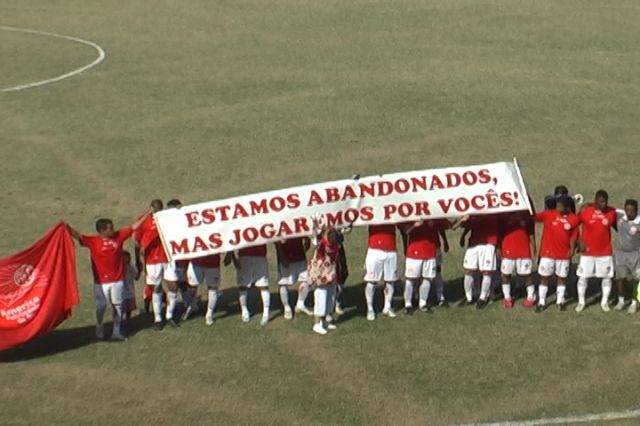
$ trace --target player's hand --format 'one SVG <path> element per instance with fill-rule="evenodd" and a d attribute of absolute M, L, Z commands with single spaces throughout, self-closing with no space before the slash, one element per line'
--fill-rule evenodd
<path fill-rule="evenodd" d="M 466 214 L 459 220 L 464 223 L 465 222 L 466 222 L 470 219 L 470 215 L 468 214 Z"/>

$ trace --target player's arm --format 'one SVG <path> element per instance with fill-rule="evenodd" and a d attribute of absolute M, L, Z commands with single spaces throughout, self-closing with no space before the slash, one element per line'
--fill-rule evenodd
<path fill-rule="evenodd" d="M 148 218 L 150 214 L 153 214 L 153 210 L 150 208 L 149 210 L 130 226 L 133 231 L 135 231 L 140 228 L 140 227 L 144 221 Z"/>
<path fill-rule="evenodd" d="M 76 230 L 68 224 L 66 224 L 67 229 L 70 235 L 79 242 L 81 243 L 81 234 Z"/>
<path fill-rule="evenodd" d="M 232 263 L 237 270 L 241 269 L 240 264 L 234 252 L 230 251 L 226 253 L 224 258 L 223 261 L 224 266 L 228 266 Z"/>
<path fill-rule="evenodd" d="M 451 229 L 454 230 L 455 230 L 464 225 L 470 218 L 470 216 L 469 215 L 465 215 L 463 216 L 457 220 L 451 225 Z"/>

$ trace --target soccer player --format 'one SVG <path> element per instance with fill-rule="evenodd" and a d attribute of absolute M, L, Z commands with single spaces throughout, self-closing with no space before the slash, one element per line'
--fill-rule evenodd
<path fill-rule="evenodd" d="M 368 249 L 365 261 L 365 265 L 366 273 L 364 279 L 366 281 L 365 294 L 367 306 L 367 320 L 374 321 L 376 316 L 373 304 L 375 293 L 375 285 L 383 279 L 385 284 L 383 314 L 391 318 L 396 317 L 392 307 L 392 302 L 394 290 L 394 284 L 398 278 L 397 274 L 396 229 L 396 225 L 393 224 L 369 225 Z"/>
<path fill-rule="evenodd" d="M 131 226 L 115 230 L 112 220 L 105 218 L 99 219 L 95 225 L 98 235 L 90 236 L 81 234 L 69 225 L 67 227 L 72 237 L 89 250 L 91 258 L 92 269 L 94 278 L 94 294 L 96 305 L 96 337 L 102 341 L 104 337 L 103 321 L 108 302 L 113 306 L 113 329 L 112 340 L 122 341 L 126 340 L 121 331 L 123 292 L 125 274 L 123 258 L 124 251 L 123 247 L 124 243 L 149 215 L 148 212 Z"/>
<path fill-rule="evenodd" d="M 404 231 L 408 237 L 408 241 L 406 250 L 405 273 L 406 280 L 404 293 L 405 313 L 409 315 L 413 313 L 413 299 L 414 287 L 419 286 L 419 301 L 418 308 L 421 312 L 430 313 L 431 311 L 428 300 L 432 282 L 437 277 L 437 259 L 440 236 L 440 232 L 449 226 L 449 222 L 445 220 L 431 220 L 418 221 L 408 226 Z"/>
<path fill-rule="evenodd" d="M 601 308 L 605 313 L 610 311 L 608 302 L 611 290 L 614 271 L 613 249 L 611 243 L 611 228 L 616 226 L 617 215 L 616 210 L 608 205 L 608 193 L 603 190 L 598 190 L 595 195 L 594 203 L 584 206 L 578 214 L 582 228 L 582 232 L 579 241 L 581 254 L 577 274 L 579 278 L 577 287 L 579 300 L 576 308 L 576 312 L 584 311 L 588 279 L 595 277 L 601 279 L 602 296 L 601 301 Z"/>
<path fill-rule="evenodd" d="M 263 307 L 263 312 L 260 325 L 265 326 L 269 323 L 270 303 L 270 299 L 267 255 L 267 245 L 259 245 L 241 249 L 239 250 L 237 262 L 234 262 L 237 269 L 237 282 L 239 297 L 239 301 L 242 313 L 242 321 L 246 323 L 250 321 L 251 315 L 248 306 L 248 289 L 253 286 L 259 289 Z"/>
<path fill-rule="evenodd" d="M 619 248 L 615 251 L 616 283 L 618 294 L 618 302 L 614 310 L 622 310 L 625 304 L 624 289 L 626 280 L 631 279 L 640 280 L 640 216 L 638 216 L 638 201 L 634 199 L 629 199 L 625 201 L 624 210 L 617 210 L 617 227 L 619 243 Z M 631 315 L 637 312 L 637 301 L 632 296 L 632 300 L 628 310 Z"/>
<path fill-rule="evenodd" d="M 566 280 L 568 276 L 572 257 L 575 252 L 575 247 L 578 235 L 579 218 L 571 212 L 571 200 L 569 196 L 564 195 L 557 198 L 554 210 L 546 210 L 536 213 L 535 221 L 543 223 L 543 228 L 538 273 L 542 279 L 538 291 L 538 302 L 536 306 L 536 312 L 542 312 L 546 305 L 546 297 L 550 281 L 554 275 L 557 279 L 557 291 L 556 304 L 559 310 L 565 310 Z M 531 307 L 535 302 L 535 296 L 527 286 L 527 299 L 524 303 L 524 307 Z"/>
<path fill-rule="evenodd" d="M 307 266 L 306 252 L 309 248 L 311 243 L 309 238 L 305 237 L 298 237 L 283 240 L 275 243 L 278 263 L 278 280 L 279 292 L 284 311 L 284 317 L 287 321 L 293 318 L 293 311 L 289 302 L 289 287 L 301 282 L 300 286 L 306 286 Z M 304 301 L 301 306 L 300 311 L 304 312 Z"/>
<path fill-rule="evenodd" d="M 536 250 L 535 245 L 535 228 L 533 219 L 531 215 L 528 211 L 519 211 L 515 212 L 511 212 L 500 215 L 500 242 L 502 289 L 504 299 L 503 304 L 504 308 L 509 309 L 513 307 L 513 301 L 511 297 L 511 282 L 514 275 L 524 279 L 527 292 L 527 300 L 533 299 L 535 289 L 532 279 L 532 271 L 533 257 Z"/>
<path fill-rule="evenodd" d="M 482 275 L 482 279 L 480 296 L 476 305 L 476 309 L 483 309 L 486 305 L 491 292 L 491 284 L 492 274 L 496 269 L 496 247 L 498 240 L 498 236 L 499 228 L 497 215 L 476 215 L 475 216 L 465 215 L 452 225 L 453 231 L 461 226 L 471 233 L 468 243 L 463 262 L 464 274 L 464 286 L 466 301 L 466 305 L 471 305 L 473 301 L 474 274 L 479 270 Z"/>
<path fill-rule="evenodd" d="M 187 308 L 187 312 L 193 312 L 196 299 L 195 295 L 198 285 L 206 285 L 208 290 L 208 294 L 207 311 L 205 317 L 205 322 L 208 327 L 214 324 L 214 314 L 219 295 L 218 291 L 220 283 L 220 254 L 213 254 L 197 258 L 191 260 L 187 270 L 187 277 L 188 283 L 192 290 L 192 295 Z"/>

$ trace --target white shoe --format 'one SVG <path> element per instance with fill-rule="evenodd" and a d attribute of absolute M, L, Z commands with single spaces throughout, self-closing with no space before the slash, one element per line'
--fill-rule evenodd
<path fill-rule="evenodd" d="M 328 324 L 329 323 L 333 322 L 333 317 L 330 315 L 326 315 L 325 320 Z"/>
<path fill-rule="evenodd" d="M 338 327 L 334 324 L 330 323 L 328 323 L 327 328 L 327 330 L 336 330 L 337 328 Z"/>
<path fill-rule="evenodd" d="M 318 323 L 317 323 L 312 327 L 313 331 L 321 335 L 325 335 L 328 333 L 326 329 L 324 328 L 320 322 Z"/>
<path fill-rule="evenodd" d="M 214 324 L 214 321 L 213 314 L 207 314 L 205 318 L 205 322 L 207 326 L 210 326 Z"/>
<path fill-rule="evenodd" d="M 619 302 L 615 305 L 614 310 L 618 311 L 622 311 L 624 308 L 625 302 L 623 301 L 617 301 Z"/>
<path fill-rule="evenodd" d="M 610 312 L 611 310 L 608 304 L 609 303 L 603 303 L 602 305 L 601 303 L 601 308 L 603 312 Z"/>
<path fill-rule="evenodd" d="M 293 313 L 291 309 L 292 308 L 285 308 L 284 313 L 284 319 L 287 320 L 291 320 L 293 317 Z"/>
<path fill-rule="evenodd" d="M 628 308 L 627 312 L 630 314 L 635 314 L 637 311 L 637 302 L 633 301 L 629 307 Z"/>
<path fill-rule="evenodd" d="M 95 334 L 97 339 L 99 340 L 103 340 L 104 338 L 104 331 L 103 326 L 97 325 Z"/>
<path fill-rule="evenodd" d="M 303 313 L 307 315 L 308 316 L 313 316 L 313 312 L 310 310 L 305 306 L 296 305 L 295 310 L 296 313 Z"/>
<path fill-rule="evenodd" d="M 338 315 L 344 315 L 344 311 L 339 303 L 337 303 L 335 309 L 335 313 Z"/>
<path fill-rule="evenodd" d="M 374 321 L 376 317 L 374 311 L 368 311 L 366 317 L 368 321 Z"/>
<path fill-rule="evenodd" d="M 575 311 L 578 313 L 582 312 L 585 308 L 585 305 L 580 303 L 576 306 Z"/>
<path fill-rule="evenodd" d="M 268 324 L 269 320 L 269 316 L 267 315 L 263 315 L 261 319 L 260 324 L 262 326 L 266 326 Z"/>
<path fill-rule="evenodd" d="M 114 333 L 113 335 L 112 333 L 111 340 L 114 341 L 126 341 L 127 339 L 126 337 L 119 333 Z"/>
<path fill-rule="evenodd" d="M 243 310 L 242 313 L 242 322 L 246 323 L 250 322 L 250 320 L 251 316 L 249 311 L 247 310 Z"/>
<path fill-rule="evenodd" d="M 383 310 L 382 314 L 390 318 L 395 318 L 396 316 L 396 315 L 392 309 L 391 308 Z"/>

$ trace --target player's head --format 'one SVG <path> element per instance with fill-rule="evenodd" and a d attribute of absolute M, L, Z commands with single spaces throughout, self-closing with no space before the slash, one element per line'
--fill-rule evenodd
<path fill-rule="evenodd" d="M 130 264 L 131 262 L 131 256 L 130 252 L 126 251 L 123 251 L 123 260 L 124 264 Z"/>
<path fill-rule="evenodd" d="M 163 208 L 163 202 L 159 199 L 153 199 L 150 204 L 150 208 L 155 212 L 158 212 L 162 210 Z"/>
<path fill-rule="evenodd" d="M 339 240 L 338 231 L 333 227 L 329 227 L 325 232 L 325 236 L 327 240 L 330 244 L 338 244 Z"/>
<path fill-rule="evenodd" d="M 561 196 L 562 195 L 569 195 L 569 191 L 567 187 L 564 185 L 559 185 L 554 188 L 554 196 L 557 197 Z"/>
<path fill-rule="evenodd" d="M 100 236 L 104 237 L 109 238 L 113 236 L 115 232 L 113 223 L 111 219 L 101 218 L 96 221 L 95 226 L 96 230 Z"/>
<path fill-rule="evenodd" d="M 594 205 L 597 209 L 601 210 L 607 207 L 608 203 L 608 197 L 609 199 L 608 193 L 604 190 L 598 190 L 595 194 L 594 201 Z"/>
<path fill-rule="evenodd" d="M 567 195 L 561 195 L 557 198 L 556 203 L 556 210 L 560 212 L 561 213 L 565 213 L 569 212 L 571 204 L 571 200 L 569 196 Z"/>
<path fill-rule="evenodd" d="M 638 201 L 635 199 L 627 199 L 625 202 L 625 211 L 627 218 L 627 219 L 631 220 L 635 219 L 638 213 Z"/>
<path fill-rule="evenodd" d="M 172 199 L 167 202 L 167 207 L 170 208 L 181 208 L 182 206 L 182 204 L 180 200 L 176 199 Z"/>

